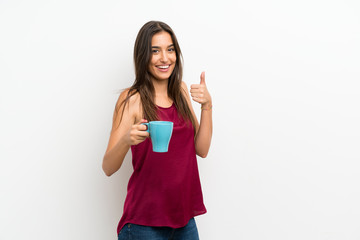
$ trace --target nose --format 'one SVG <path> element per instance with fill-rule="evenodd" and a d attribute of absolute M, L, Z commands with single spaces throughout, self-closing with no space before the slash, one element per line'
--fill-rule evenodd
<path fill-rule="evenodd" d="M 167 62 L 168 60 L 168 53 L 165 51 L 163 51 L 161 55 L 161 60 L 160 58 L 161 62 Z"/>

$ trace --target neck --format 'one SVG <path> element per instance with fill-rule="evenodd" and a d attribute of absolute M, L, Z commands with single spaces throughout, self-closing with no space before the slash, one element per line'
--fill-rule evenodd
<path fill-rule="evenodd" d="M 157 80 L 153 80 L 153 84 L 155 91 L 155 98 L 154 100 L 156 105 L 163 107 L 167 107 L 171 106 L 172 102 L 168 95 L 168 80 L 163 80 L 159 81 Z"/>
<path fill-rule="evenodd" d="M 160 80 L 162 81 L 157 80 L 153 80 L 152 82 L 154 87 L 155 93 L 155 95 L 167 95 L 168 87 L 168 80 Z"/>

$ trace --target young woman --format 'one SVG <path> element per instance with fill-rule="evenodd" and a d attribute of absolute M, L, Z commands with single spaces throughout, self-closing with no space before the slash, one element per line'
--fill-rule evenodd
<path fill-rule="evenodd" d="M 191 85 L 190 93 L 182 79 L 182 65 L 180 48 L 175 35 L 171 28 L 166 23 L 155 21 L 150 21 L 143 26 L 138 33 L 134 48 L 134 58 L 136 78 L 132 86 L 121 93 L 115 109 L 112 129 L 107 149 L 103 159 L 103 169 L 106 175 L 110 176 L 120 168 L 127 152 L 131 147 L 134 172 L 129 180 L 123 215 L 118 226 L 118 239 L 183 239 L 190 240 L 199 238 L 194 217 L 206 213 L 199 177 L 196 155 L 206 157 L 209 150 L 212 134 L 212 100 L 205 83 L 205 72 L 201 73 L 200 84 Z M 153 152 L 146 126 L 141 123 L 155 120 L 170 121 L 174 124 L 168 152 L 164 153 Z M 201 104 L 201 116 L 199 125 L 191 104 L 190 94 L 193 100 Z"/>

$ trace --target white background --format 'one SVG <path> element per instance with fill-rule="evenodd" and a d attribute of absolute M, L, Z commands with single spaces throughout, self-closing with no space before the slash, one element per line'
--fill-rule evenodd
<path fill-rule="evenodd" d="M 102 240 L 116 239 L 116 227 L 122 212 L 128 178 L 132 171 L 129 154 L 121 169 L 109 179 L 102 171 L 101 165 L 110 132 L 113 110 L 119 92 L 134 81 L 132 53 L 136 34 L 142 25 L 149 20 L 160 20 L 169 24 L 177 35 L 184 57 L 184 80 L 187 84 L 198 83 L 201 71 L 206 71 L 206 81 L 213 98 L 214 133 L 211 150 L 207 158 L 198 160 L 204 195 L 208 213 L 196 218 L 201 239 L 242 239 L 247 240 L 360 239 L 360 108 L 360 3 L 356 0 L 313 0 L 291 1 L 281 0 L 227 1 L 115 1 L 105 0 L 20 1 L 0 0 L 0 208 L 0 239 L 9 240 L 17 239 Z M 196 113 L 200 113 L 199 104 L 193 103 Z"/>

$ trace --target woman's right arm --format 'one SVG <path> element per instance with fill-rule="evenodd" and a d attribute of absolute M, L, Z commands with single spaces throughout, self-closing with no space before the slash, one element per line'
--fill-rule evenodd
<path fill-rule="evenodd" d="M 104 156 L 102 166 L 103 170 L 107 176 L 111 176 L 114 173 L 120 168 L 127 153 L 131 145 L 135 145 L 145 140 L 149 135 L 149 133 L 145 131 L 147 126 L 139 124 L 147 121 L 142 119 L 139 122 L 140 110 L 140 99 L 138 94 L 134 94 L 129 100 L 124 110 L 123 109 L 123 104 L 121 108 L 115 108 L 111 133 L 107 149 Z M 126 97 L 128 90 L 122 92 L 117 103 L 117 106 L 121 106 L 120 105 Z"/>

